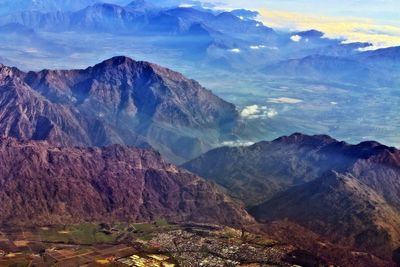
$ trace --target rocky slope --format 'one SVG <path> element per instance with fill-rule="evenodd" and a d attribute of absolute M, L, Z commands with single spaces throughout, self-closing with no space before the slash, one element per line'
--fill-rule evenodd
<path fill-rule="evenodd" d="M 290 189 L 276 196 L 270 200 L 250 210 L 260 222 L 265 222 L 285 219 L 299 224 L 323 236 L 328 238 L 337 245 L 353 247 L 372 253 L 386 259 L 392 257 L 392 251 L 400 245 L 400 212 L 386 202 L 382 196 L 350 174 L 339 174 L 333 172 L 314 181 Z"/>
<path fill-rule="evenodd" d="M 283 137 L 271 142 L 262 142 L 246 147 L 224 147 L 215 149 L 208 152 L 196 159 L 184 164 L 183 167 L 206 178 L 211 179 L 227 189 L 234 197 L 238 198 L 249 205 L 253 205 L 269 199 L 276 193 L 296 184 L 300 184 L 315 179 L 327 169 L 328 169 L 336 163 L 317 156 L 320 147 L 327 145 L 335 141 L 327 136 L 319 136 L 311 137 L 298 134 L 288 137 Z M 313 168 L 319 165 L 319 169 Z"/>
<path fill-rule="evenodd" d="M 286 220 L 307 228 L 336 245 L 353 247 L 363 252 L 368 252 L 387 260 L 392 258 L 392 251 L 400 246 L 400 151 L 395 148 L 382 145 L 376 142 L 365 142 L 355 145 L 337 141 L 327 136 L 308 136 L 300 134 L 280 138 L 271 142 L 262 142 L 248 147 L 222 148 L 214 150 L 184 165 L 189 170 L 215 181 L 227 189 L 230 194 L 240 199 L 250 206 L 256 204 L 250 210 L 257 220 L 263 223 Z"/>
<path fill-rule="evenodd" d="M 14 225 L 53 224 L 75 223 L 87 221 L 99 221 L 103 222 L 122 221 L 141 222 L 162 218 L 174 221 L 189 221 L 204 222 L 238 226 L 252 221 L 248 214 L 238 205 L 234 203 L 216 188 L 200 178 L 163 161 L 160 155 L 156 152 L 118 145 L 102 148 L 59 148 L 49 145 L 45 142 L 20 142 L 11 138 L 0 138 L 0 182 L 1 186 L 0 193 L 1 204 L 0 211 L 0 224 Z"/>
<path fill-rule="evenodd" d="M 400 151 L 395 148 L 388 147 L 375 142 L 364 142 L 357 145 L 351 145 L 344 142 L 340 142 L 326 135 L 309 136 L 298 133 L 289 136 L 285 136 L 270 142 L 260 142 L 248 147 L 224 147 L 211 150 L 200 157 L 182 165 L 187 169 L 204 177 L 211 179 L 229 190 L 232 195 L 251 205 L 259 203 L 269 199 L 277 193 L 292 186 L 302 184 L 319 178 L 328 171 L 334 170 L 340 173 L 350 172 L 361 181 L 380 193 L 393 205 L 399 207 L 400 199 L 397 194 L 400 190 L 399 178 Z"/>
<path fill-rule="evenodd" d="M 147 62 L 138 62 L 126 57 L 115 57 L 92 67 L 82 70 L 60 71 L 45 70 L 38 72 L 26 72 L 0 65 L 0 103 L 2 111 L 0 132 L 4 135 L 20 138 L 43 140 L 47 140 L 56 145 L 88 145 L 101 146 L 116 143 L 152 147 L 158 150 L 171 161 L 177 162 L 191 158 L 218 144 L 223 136 L 229 133 L 238 116 L 235 106 L 220 99 L 194 81 L 186 78 L 178 73 Z"/>

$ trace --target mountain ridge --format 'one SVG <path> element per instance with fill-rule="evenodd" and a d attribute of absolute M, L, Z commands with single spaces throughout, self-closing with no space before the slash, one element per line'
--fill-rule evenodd
<path fill-rule="evenodd" d="M 0 160 L 2 167 L 0 171 L 0 178 L 2 185 L 0 192 L 2 202 L 0 224 L 42 225 L 91 221 L 150 221 L 163 218 L 175 221 L 194 221 L 206 223 L 216 223 L 239 226 L 244 223 L 253 221 L 249 215 L 237 204 L 230 200 L 216 188 L 200 178 L 164 161 L 157 152 L 118 145 L 100 148 L 54 147 L 45 142 L 30 141 L 22 142 L 12 138 L 0 137 Z"/>
<path fill-rule="evenodd" d="M 38 122 L 38 118 L 42 117 L 54 129 L 73 131 L 77 129 L 78 135 L 64 142 L 62 137 L 50 139 L 54 144 L 71 145 L 105 145 L 115 143 L 123 143 L 147 147 L 151 146 L 159 150 L 172 161 L 182 161 L 219 144 L 224 135 L 229 133 L 239 117 L 235 106 L 221 99 L 195 81 L 186 78 L 178 73 L 147 62 L 138 62 L 126 57 L 115 57 L 83 70 L 45 70 L 38 72 L 22 72 L 15 68 L 1 67 L 0 81 L 7 79 L 16 80 L 12 88 L 20 90 L 18 94 L 14 94 L 14 106 L 5 103 L 10 102 L 5 92 L 11 89 L 4 84 L 0 93 L 1 102 L 8 108 L 11 115 L 13 108 L 20 106 L 24 110 L 30 105 L 28 117 L 22 112 L 12 120 L 3 114 L 3 124 L 11 127 L 1 129 L 3 134 L 18 137 L 24 135 L 32 139 L 32 133 Z M 38 106 L 56 106 L 65 113 L 56 115 L 44 114 L 50 110 L 35 110 L 36 104 L 30 102 L 29 97 L 24 97 L 24 92 L 36 95 L 35 101 L 46 103 Z M 14 124 L 24 120 L 26 126 L 22 128 Z M 177 142 L 185 143 L 185 147 L 175 146 Z M 72 124 L 76 127 L 66 127 Z"/>

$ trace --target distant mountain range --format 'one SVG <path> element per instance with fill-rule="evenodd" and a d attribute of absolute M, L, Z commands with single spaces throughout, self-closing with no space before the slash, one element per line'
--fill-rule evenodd
<path fill-rule="evenodd" d="M 369 43 L 345 43 L 340 39 L 327 38 L 323 32 L 312 30 L 297 32 L 286 32 L 276 31 L 257 20 L 258 12 L 242 9 L 233 10 L 229 12 L 204 8 L 196 4 L 183 7 L 175 3 L 147 2 L 143 0 L 134 1 L 128 4 L 124 1 L 111 1 L 111 3 L 98 3 L 92 0 L 86 1 L 68 1 L 58 6 L 54 0 L 39 1 L 21 0 L 14 3 L 14 12 L 6 12 L 0 19 L 0 26 L 12 28 L 26 27 L 38 32 L 65 32 L 79 34 L 87 33 L 110 34 L 122 36 L 140 36 L 144 38 L 154 37 L 152 44 L 164 49 L 178 49 L 182 52 L 180 58 L 188 65 L 194 59 L 212 68 L 221 69 L 260 72 L 268 76 L 290 76 L 304 79 L 342 82 L 360 85 L 393 86 L 398 84 L 399 55 L 398 48 L 392 48 L 375 51 L 361 52 L 373 45 Z M 63 46 L 55 47 L 41 44 L 47 53 L 59 53 Z M 10 5 L 6 10 L 13 9 Z M 360 76 L 366 79 L 355 78 Z"/>
<path fill-rule="evenodd" d="M 395 148 L 385 146 L 375 142 L 365 142 L 355 145 L 337 141 L 327 136 L 308 136 L 300 134 L 277 139 L 271 142 L 261 142 L 248 147 L 219 148 L 206 153 L 200 157 L 183 165 L 187 169 L 217 183 L 225 188 L 229 194 L 249 205 L 251 212 L 258 221 L 265 222 L 287 219 L 324 236 L 336 244 L 349 245 L 367 251 L 371 251 L 376 255 L 387 259 L 391 258 L 392 251 L 400 245 L 400 231 L 398 227 L 400 220 L 400 151 Z"/>
<path fill-rule="evenodd" d="M 128 4 L 124 2 L 98 3 L 91 0 L 72 5 L 72 1 L 58 7 L 54 6 L 55 1 L 46 1 L 22 1 L 24 8 L 14 8 L 16 12 L 8 12 L 0 18 L 1 27 L 30 30 L 40 33 L 45 32 L 66 32 L 78 35 L 83 33 L 110 34 L 118 36 L 151 38 L 151 44 L 159 48 L 174 51 L 179 48 L 179 59 L 186 64 L 192 66 L 193 60 L 210 68 L 253 73 L 257 72 L 269 77 L 273 76 L 297 78 L 308 81 L 338 82 L 360 86 L 397 86 L 400 79 L 398 75 L 399 63 L 399 52 L 397 47 L 374 51 L 362 52 L 372 47 L 372 43 L 345 43 L 340 39 L 327 38 L 324 33 L 317 30 L 294 32 L 275 31 L 258 20 L 258 12 L 242 9 L 233 10 L 229 12 L 204 8 L 196 4 L 183 7 L 175 3 L 147 2 L 143 0 L 134 1 Z M 48 40 L 45 44 L 46 34 L 37 37 L 23 46 L 28 48 L 30 43 L 43 54 L 74 54 L 62 45 L 57 45 Z M 14 42 L 24 44 L 22 31 Z M 45 6 L 48 8 L 37 8 L 33 6 Z M 125 49 L 129 49 L 128 43 Z"/>
<path fill-rule="evenodd" d="M 163 39 L 160 47 L 178 47 L 184 51 L 183 58 L 189 60 L 194 57 L 198 60 L 202 59 L 212 67 L 223 68 L 235 67 L 240 69 L 245 66 L 254 67 L 262 67 L 270 63 L 276 63 L 283 60 L 303 57 L 316 54 L 329 55 L 352 55 L 360 48 L 372 45 L 364 43 L 343 44 L 341 40 L 325 38 L 323 33 L 315 30 L 301 32 L 287 33 L 277 32 L 257 20 L 257 13 L 249 10 L 234 10 L 230 12 L 220 11 L 202 8 L 198 6 L 188 7 L 167 7 L 158 3 L 153 3 L 142 1 L 134 1 L 127 5 L 119 5 L 115 3 L 81 3 L 82 9 L 71 8 L 25 9 L 20 12 L 9 14 L 0 18 L 0 24 L 5 25 L 12 23 L 26 26 L 38 31 L 65 32 L 111 33 L 115 35 L 133 35 L 146 37 L 153 36 Z"/>
<path fill-rule="evenodd" d="M 178 73 L 147 62 L 137 62 L 127 57 L 116 57 L 84 70 L 59 71 L 45 70 L 38 72 L 23 72 L 17 69 L 4 66 L 0 66 L 0 107 L 2 111 L 0 118 L 0 131 L 2 135 L 15 137 L 20 139 L 47 140 L 52 144 L 61 145 L 70 145 L 101 146 L 116 143 L 134 145 L 142 147 L 152 147 L 158 150 L 171 161 L 179 162 L 193 157 L 219 144 L 225 136 L 229 136 L 239 117 L 235 106 L 217 97 L 196 82 L 188 79 Z"/>
<path fill-rule="evenodd" d="M 292 78 L 298 78 L 319 81 L 339 82 L 365 86 L 385 86 L 392 87 L 399 84 L 399 79 L 398 70 L 400 66 L 400 47 L 393 47 L 349 55 L 346 53 L 342 53 L 338 56 L 318 54 L 307 56 L 303 58 L 292 59 L 269 65 L 263 70 L 267 75 L 278 76 L 288 76 Z"/>

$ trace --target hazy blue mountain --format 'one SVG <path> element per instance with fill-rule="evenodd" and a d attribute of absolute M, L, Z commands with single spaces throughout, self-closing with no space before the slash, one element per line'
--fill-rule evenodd
<path fill-rule="evenodd" d="M 39 31 L 62 32 L 82 32 L 119 34 L 161 38 L 156 45 L 167 48 L 176 47 L 183 51 L 184 59 L 203 59 L 207 62 L 225 62 L 229 64 L 216 64 L 212 66 L 227 68 L 241 68 L 245 66 L 253 67 L 269 63 L 275 63 L 286 59 L 306 57 L 310 55 L 319 54 L 338 56 L 341 52 L 347 55 L 360 48 L 364 48 L 366 44 L 358 44 L 344 45 L 341 40 L 337 40 L 325 38 L 323 33 L 315 30 L 289 33 L 278 33 L 256 20 L 257 12 L 246 10 L 234 10 L 230 12 L 217 12 L 196 6 L 192 7 L 184 7 L 162 8 L 158 2 L 147 2 L 143 0 L 137 0 L 125 5 L 121 5 L 109 3 L 96 3 L 76 11 L 65 11 L 61 10 L 43 13 L 46 9 L 38 11 L 34 9 L 6 16 L 0 19 L 0 24 L 18 23 Z"/>
<path fill-rule="evenodd" d="M 380 49 L 363 52 L 359 54 L 359 58 L 377 59 L 383 59 L 400 60 L 400 46 L 398 46 L 394 47 L 384 48 Z"/>
<path fill-rule="evenodd" d="M 380 68 L 384 68 L 388 71 L 393 71 L 397 73 L 397 77 L 400 77 L 400 46 L 396 46 L 398 47 L 393 47 L 363 52 L 355 56 L 355 58 L 364 63 L 372 67 Z"/>
<path fill-rule="evenodd" d="M 339 80 L 353 79 L 359 82 L 369 74 L 370 70 L 364 66 L 359 62 L 344 58 L 318 55 L 313 55 L 298 59 L 293 59 L 285 61 L 269 66 L 265 70 L 266 73 L 272 75 L 288 75 L 291 77 L 300 77 L 317 80 L 323 79 L 327 79 L 332 81 Z"/>
<path fill-rule="evenodd" d="M 358 56 L 343 57 L 319 55 L 313 55 L 302 58 L 286 60 L 278 63 L 267 66 L 264 70 L 267 75 L 288 76 L 308 80 L 334 82 L 339 82 L 365 86 L 393 86 L 400 83 L 398 72 L 400 65 L 400 61 L 393 57 L 376 56 L 359 58 Z"/>

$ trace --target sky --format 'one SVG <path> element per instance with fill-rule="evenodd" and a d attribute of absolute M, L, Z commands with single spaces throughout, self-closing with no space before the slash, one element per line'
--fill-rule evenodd
<path fill-rule="evenodd" d="M 400 0 L 295 0 L 204 0 L 204 2 L 212 2 L 218 7 L 231 9 L 232 8 L 245 8 L 258 10 L 261 15 L 260 19 L 269 27 L 294 30 L 305 30 L 313 28 L 325 32 L 327 37 L 336 37 L 345 38 L 352 42 L 357 41 L 374 43 L 375 48 L 400 45 Z"/>

